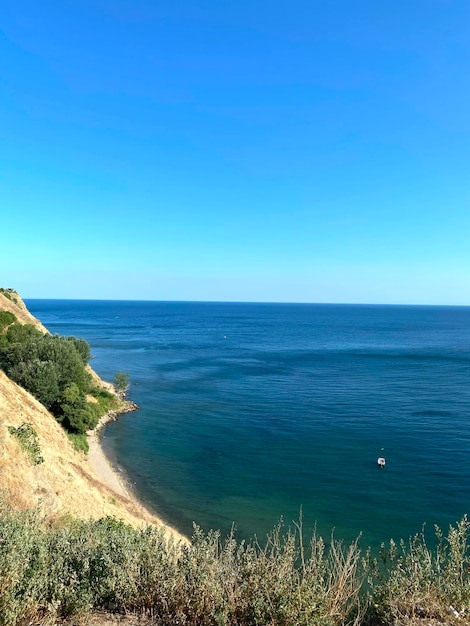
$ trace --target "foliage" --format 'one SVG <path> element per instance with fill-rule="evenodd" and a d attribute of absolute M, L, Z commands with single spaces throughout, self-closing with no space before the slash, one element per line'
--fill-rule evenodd
<path fill-rule="evenodd" d="M 47 566 L 48 554 L 46 537 L 42 529 L 37 511 L 17 512 L 7 507 L 0 502 L 0 625 L 5 626 L 27 623 L 28 618 L 37 617 L 42 608 L 47 606 L 46 595 Z"/>
<path fill-rule="evenodd" d="M 15 315 L 9 311 L 0 311 L 0 332 L 4 330 L 7 327 L 16 321 L 17 319 Z"/>
<path fill-rule="evenodd" d="M 435 526 L 437 546 L 433 551 L 428 547 L 424 532 L 413 537 L 407 542 L 401 540 L 398 546 L 392 539 L 387 549 L 383 543 L 379 562 L 370 565 L 371 585 L 378 619 L 388 624 L 400 624 L 420 618 L 429 620 L 434 619 L 446 624 L 458 623 L 462 624 L 463 617 L 470 618 L 470 584 L 468 543 L 470 527 L 469 519 L 465 516 L 454 526 L 450 526 L 446 538 L 439 527 Z"/>
<path fill-rule="evenodd" d="M 309 545 L 304 550 L 300 525 L 293 531 L 277 526 L 261 546 L 258 541 L 238 542 L 233 531 L 223 542 L 218 531 L 205 533 L 195 525 L 192 544 L 182 546 L 174 543 L 162 530 L 151 526 L 135 529 L 111 517 L 95 521 L 80 521 L 69 518 L 55 523 L 44 524 L 38 511 L 14 512 L 0 500 L 0 625 L 5 626 L 27 623 L 87 623 L 90 611 L 107 609 L 151 615 L 154 623 L 193 626 L 320 626 L 424 624 L 470 624 L 470 590 L 467 569 L 469 524 L 466 517 L 450 528 L 447 537 L 436 527 L 437 546 L 433 551 L 427 547 L 423 534 L 382 551 L 381 559 L 362 558 L 356 541 L 346 547 L 332 537 L 328 545 L 314 532 Z M 366 574 L 369 584 L 367 593 L 362 584 Z"/>
<path fill-rule="evenodd" d="M 5 331 L 11 324 L 15 323 L 17 319 L 15 315 L 8 311 L 0 311 L 0 351 L 7 343 L 7 339 L 5 335 Z"/>
<path fill-rule="evenodd" d="M 10 426 L 8 428 L 8 432 L 17 438 L 21 446 L 29 455 L 34 464 L 38 465 L 44 462 L 44 458 L 42 456 L 37 434 L 31 424 L 27 423 L 24 423 L 17 428 Z"/>
<path fill-rule="evenodd" d="M 279 526 L 270 536 L 263 548 L 256 542 L 238 543 L 232 533 L 223 543 L 216 531 L 205 534 L 196 526 L 192 544 L 184 547 L 174 543 L 162 530 L 151 526 L 135 529 L 113 518 L 90 521 L 67 520 L 60 524 L 42 525 L 37 512 L 16 513 L 4 507 L 0 515 L 0 624 L 7 626 L 20 623 L 54 623 L 67 619 L 73 622 L 84 621 L 91 610 L 110 607 L 123 612 L 136 611 L 154 616 L 157 623 L 208 626 L 304 625 L 335 626 L 359 623 L 360 613 L 358 598 L 362 575 L 358 570 L 359 554 L 356 543 L 347 549 L 334 541 L 334 548 L 327 550 L 319 538 L 314 536 L 312 557 L 303 556 L 296 533 L 281 534 Z"/>
<path fill-rule="evenodd" d="M 120 371 L 115 374 L 114 383 L 116 388 L 118 392 L 124 393 L 128 390 L 129 386 L 129 373 Z"/>
<path fill-rule="evenodd" d="M 90 346 L 87 341 L 81 338 L 77 338 L 73 336 L 64 338 L 73 344 L 76 350 L 80 356 L 82 361 L 84 365 L 87 365 L 91 358 L 91 350 Z"/>
<path fill-rule="evenodd" d="M 95 387 L 90 390 L 90 395 L 94 398 L 95 402 L 91 406 L 97 416 L 99 417 L 110 411 L 117 410 L 119 406 L 119 401 L 117 397 L 112 393 L 102 388 Z"/>
<path fill-rule="evenodd" d="M 80 433 L 67 433 L 67 435 L 76 450 L 85 454 L 88 454 L 89 450 L 89 446 L 86 434 Z"/>
<path fill-rule="evenodd" d="M 97 396 L 98 402 L 92 403 L 87 402 L 87 395 L 91 388 L 92 377 L 86 368 L 90 355 L 90 346 L 85 340 L 72 337 L 44 334 L 29 324 L 12 323 L 5 327 L 0 344 L 0 366 L 10 378 L 34 395 L 56 418 L 71 433 L 84 433 L 97 425 L 100 416 L 104 414 L 112 404 L 108 396 Z"/>

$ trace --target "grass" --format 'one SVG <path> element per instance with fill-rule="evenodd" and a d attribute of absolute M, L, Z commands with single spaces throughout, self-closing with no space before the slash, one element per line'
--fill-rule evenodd
<path fill-rule="evenodd" d="M 94 400 L 88 404 L 89 409 L 93 412 L 96 421 L 110 411 L 119 411 L 121 404 L 119 398 L 114 394 L 100 387 L 95 387 L 90 391 L 90 395 Z"/>
<path fill-rule="evenodd" d="M 67 433 L 67 436 L 72 443 L 74 447 L 74 449 L 87 455 L 89 451 L 89 446 L 86 434 L 78 433 Z"/>
<path fill-rule="evenodd" d="M 37 434 L 36 432 L 30 423 L 24 423 L 17 427 L 9 426 L 8 430 L 10 434 L 17 438 L 23 450 L 27 452 L 33 463 L 33 464 L 38 465 L 43 463 L 44 459 L 42 456 Z"/>
<path fill-rule="evenodd" d="M 14 289 L 10 288 L 0 288 L 0 293 L 1 293 L 7 298 L 16 304 L 20 304 L 18 302 L 17 293 Z"/>

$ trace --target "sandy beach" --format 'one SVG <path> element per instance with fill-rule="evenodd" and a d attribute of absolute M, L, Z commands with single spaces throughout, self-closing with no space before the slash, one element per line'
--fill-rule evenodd
<path fill-rule="evenodd" d="M 119 496 L 123 497 L 133 502 L 135 508 L 142 511 L 142 521 L 145 523 L 153 523 L 159 526 L 164 526 L 167 531 L 177 540 L 185 543 L 189 543 L 189 539 L 167 524 L 153 511 L 140 502 L 133 491 L 129 486 L 124 477 L 116 469 L 106 455 L 100 442 L 100 437 L 102 430 L 108 422 L 116 419 L 116 414 L 112 413 L 102 418 L 94 431 L 88 431 L 87 436 L 89 447 L 89 451 L 87 457 L 90 468 L 100 482 L 107 488 Z"/>
<path fill-rule="evenodd" d="M 99 432 L 91 431 L 88 435 L 89 452 L 87 456 L 90 467 L 104 485 L 109 489 L 120 495 L 130 498 L 134 497 L 130 491 L 122 478 L 112 466 L 104 452 L 99 441 Z"/>

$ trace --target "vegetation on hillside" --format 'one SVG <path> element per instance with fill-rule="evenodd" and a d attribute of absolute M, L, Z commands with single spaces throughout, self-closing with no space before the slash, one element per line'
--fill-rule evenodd
<path fill-rule="evenodd" d="M 44 334 L 29 324 L 21 324 L 17 322 L 14 314 L 4 310 L 0 314 L 0 366 L 11 379 L 31 393 L 47 408 L 69 433 L 80 436 L 96 426 L 100 417 L 108 411 L 117 407 L 117 399 L 113 394 L 96 386 L 86 366 L 91 357 L 89 344 L 85 340 L 72 337 Z"/>
<path fill-rule="evenodd" d="M 24 423 L 17 427 L 9 426 L 8 430 L 13 436 L 17 438 L 22 448 L 29 456 L 34 465 L 38 465 L 43 463 L 44 459 L 42 456 L 37 433 L 30 423 Z"/>
<path fill-rule="evenodd" d="M 233 534 L 222 541 L 218 533 L 212 531 L 205 535 L 197 526 L 190 546 L 177 545 L 159 529 L 150 526 L 135 529 L 111 517 L 91 522 L 68 519 L 48 525 L 43 524 L 38 510 L 23 512 L 15 511 L 0 503 L 0 625 L 7 626 L 22 624 L 49 624 L 64 620 L 71 623 L 87 623 L 91 611 L 102 610 L 151 616 L 154 624 L 184 624 L 188 626 L 314 626 L 418 624 L 470 624 L 470 579 L 466 568 L 469 525 L 466 518 L 450 529 L 446 537 L 436 528 L 438 547 L 431 552 L 422 534 L 399 546 L 392 543 L 383 550 L 379 563 L 366 554 L 363 558 L 356 542 L 346 546 L 332 538 L 328 547 L 315 533 L 307 549 L 303 548 L 300 525 L 292 531 L 276 527 L 262 546 L 256 541 L 239 543 Z"/>
<path fill-rule="evenodd" d="M 115 374 L 114 383 L 115 387 L 118 393 L 125 394 L 129 388 L 129 374 L 125 372 L 120 371 Z"/>
<path fill-rule="evenodd" d="M 16 304 L 18 304 L 17 292 L 14 289 L 10 288 L 0 288 L 0 293 Z"/>

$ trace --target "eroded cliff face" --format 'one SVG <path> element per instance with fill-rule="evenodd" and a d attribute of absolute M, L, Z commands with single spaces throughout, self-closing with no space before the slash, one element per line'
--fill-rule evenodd
<path fill-rule="evenodd" d="M 99 518 L 107 515 L 114 516 L 134 525 L 146 522 L 158 523 L 157 519 L 129 495 L 124 495 L 106 487 L 91 467 L 85 455 L 76 451 L 62 428 L 48 411 L 34 397 L 11 380 L 0 369 L 0 483 L 1 497 L 10 505 L 20 509 L 40 506 L 46 518 L 55 518 L 68 514 L 83 518 Z M 18 294 L 12 293 L 9 298 L 0 292 L 0 311 L 5 310 L 11 311 L 21 323 L 30 323 L 43 332 L 49 332 L 26 308 Z M 31 457 L 21 446 L 17 438 L 9 431 L 9 427 L 17 428 L 23 424 L 30 424 L 36 433 L 41 455 L 44 461 L 36 465 Z M 100 381 L 99 377 L 95 374 L 95 380 Z"/>
<path fill-rule="evenodd" d="M 43 333 L 47 333 L 48 331 L 41 322 L 37 319 L 28 311 L 26 306 L 17 292 L 9 290 L 5 292 L 0 291 L 0 311 L 9 311 L 15 315 L 18 321 L 23 324 L 31 324 Z"/>

